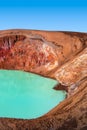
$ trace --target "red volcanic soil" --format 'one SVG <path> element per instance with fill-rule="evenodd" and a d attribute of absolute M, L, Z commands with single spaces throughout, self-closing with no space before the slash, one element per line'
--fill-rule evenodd
<path fill-rule="evenodd" d="M 4 118 L 0 118 L 0 130 L 86 130 L 87 128 L 87 35 L 86 33 L 66 32 L 57 32 L 26 30 L 8 30 L 4 31 L 0 31 L 0 69 L 5 69 L 22 70 L 24 71 L 36 73 L 44 76 L 56 79 L 60 82 L 59 86 L 55 86 L 54 90 L 55 89 L 63 89 L 67 90 L 68 94 L 68 98 L 62 102 L 51 111 L 45 115 L 39 118 L 30 120 L 14 119 Z"/>

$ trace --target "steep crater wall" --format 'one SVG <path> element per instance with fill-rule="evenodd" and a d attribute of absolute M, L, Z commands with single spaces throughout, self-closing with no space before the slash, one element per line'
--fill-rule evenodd
<path fill-rule="evenodd" d="M 36 31 L 38 32 L 32 31 L 14 30 L 13 32 L 11 31 L 1 31 L 0 34 L 0 68 L 5 69 L 15 69 L 20 70 L 29 71 L 43 75 L 55 78 L 56 77 L 52 75 L 59 67 L 68 61 L 76 55 L 85 48 L 86 44 L 86 42 L 82 40 L 82 37 L 79 37 L 76 35 L 71 36 L 65 33 L 61 32 L 57 33 L 49 32 L 50 33 L 46 32 Z"/>

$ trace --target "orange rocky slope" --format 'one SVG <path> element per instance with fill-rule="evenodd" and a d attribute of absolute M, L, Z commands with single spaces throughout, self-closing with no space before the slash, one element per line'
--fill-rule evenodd
<path fill-rule="evenodd" d="M 11 130 L 9 129 L 18 130 L 26 130 L 59 130 L 86 130 L 87 128 L 87 100 L 86 102 L 87 96 L 87 47 L 87 34 L 83 33 L 63 32 L 55 32 L 43 31 L 21 30 L 9 30 L 7 31 L 0 31 L 0 68 L 3 69 L 13 69 L 22 70 L 30 72 L 37 73 L 41 75 L 53 78 L 58 80 L 61 84 L 65 86 L 65 87 L 68 86 L 68 95 L 71 95 L 66 100 L 62 102 L 55 108 L 47 114 L 38 119 L 28 120 L 12 119 L 0 118 L 0 130 Z"/>

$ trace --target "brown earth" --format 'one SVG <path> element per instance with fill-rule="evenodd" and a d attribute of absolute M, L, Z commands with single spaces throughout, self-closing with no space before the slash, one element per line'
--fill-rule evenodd
<path fill-rule="evenodd" d="M 87 130 L 87 35 L 86 33 L 66 32 L 54 32 L 44 31 L 22 30 L 8 30 L 6 31 L 0 31 L 0 69 L 9 69 L 22 70 L 24 71 L 36 73 L 44 76 L 56 79 L 61 83 L 59 87 L 59 89 L 64 89 L 68 91 L 68 98 L 66 99 L 48 113 L 40 118 L 29 120 L 16 119 L 0 118 L 0 130 Z M 58 89 L 56 85 L 55 89 Z"/>

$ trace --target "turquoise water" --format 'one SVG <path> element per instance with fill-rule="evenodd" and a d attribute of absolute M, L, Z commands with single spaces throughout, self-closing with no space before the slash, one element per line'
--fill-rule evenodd
<path fill-rule="evenodd" d="M 55 80 L 47 78 L 45 78 L 41 76 L 34 74 L 26 72 L 9 70 L 0 70 L 0 117 L 20 118 L 29 119 L 36 118 L 41 116 L 45 114 L 50 110 L 55 107 L 58 103 L 65 99 L 66 93 L 65 91 L 57 91 L 52 88 L 59 83 Z"/>

